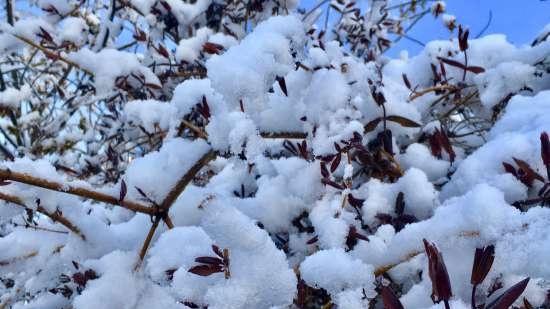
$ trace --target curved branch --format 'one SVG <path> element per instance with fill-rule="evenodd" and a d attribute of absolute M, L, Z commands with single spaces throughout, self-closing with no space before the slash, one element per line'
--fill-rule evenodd
<path fill-rule="evenodd" d="M 85 188 L 59 183 L 49 180 L 32 176 L 24 173 L 16 172 L 6 169 L 0 169 L 0 179 L 9 180 L 30 185 L 77 196 L 122 207 L 133 211 L 151 215 L 155 212 L 153 207 L 146 206 L 136 202 L 124 200 L 119 202 L 119 198 L 110 195 Z"/>
<path fill-rule="evenodd" d="M 210 150 L 189 169 L 180 179 L 173 187 L 165 198 L 160 205 L 161 210 L 168 210 L 172 205 L 180 194 L 193 179 L 198 172 L 207 164 L 216 157 L 215 151 Z"/>

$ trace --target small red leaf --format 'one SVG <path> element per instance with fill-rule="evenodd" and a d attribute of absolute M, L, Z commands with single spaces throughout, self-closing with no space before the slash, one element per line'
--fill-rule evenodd
<path fill-rule="evenodd" d="M 223 264 L 223 260 L 219 258 L 214 257 L 203 256 L 195 258 L 195 262 L 200 263 L 214 265 L 221 265 Z"/>
<path fill-rule="evenodd" d="M 217 265 L 200 265 L 192 267 L 188 271 L 188 272 L 201 276 L 209 276 L 215 273 L 223 272 L 222 267 L 223 266 Z"/>
<path fill-rule="evenodd" d="M 342 155 L 338 154 L 334 157 L 336 158 L 332 161 L 330 170 L 333 174 L 335 172 L 339 165 L 341 161 L 341 156 Z"/>
<path fill-rule="evenodd" d="M 287 88 L 286 83 L 284 77 L 281 77 L 277 76 L 276 79 L 278 83 L 280 88 L 285 95 L 286 96 L 288 96 Z"/>

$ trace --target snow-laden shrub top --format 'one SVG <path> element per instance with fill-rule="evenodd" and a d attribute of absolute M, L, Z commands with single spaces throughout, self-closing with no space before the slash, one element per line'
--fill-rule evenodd
<path fill-rule="evenodd" d="M 472 39 L 440 1 L 391 7 L 386 1 L 369 1 L 367 12 L 348 1 L 333 1 L 330 8 L 342 16 L 327 32 L 315 24 L 323 11 L 319 8 L 305 13 L 295 9 L 298 3 L 273 1 L 216 2 L 212 1 L 141 0 L 104 2 L 40 0 L 38 15 L 11 13 L 0 29 L 0 109 L 0 150 L 4 159 L 0 165 L 0 308 L 73 308 L 77 309 L 184 308 L 235 309 L 329 308 L 348 309 L 372 308 L 409 309 L 485 307 L 499 309 L 548 306 L 550 283 L 550 189 L 550 76 L 550 42 L 547 29 L 529 46 L 515 47 L 501 34 Z M 415 22 L 414 10 L 441 17 L 451 32 L 451 40 L 430 42 L 418 56 L 393 59 L 383 55 L 394 39 L 405 35 L 404 27 Z"/>

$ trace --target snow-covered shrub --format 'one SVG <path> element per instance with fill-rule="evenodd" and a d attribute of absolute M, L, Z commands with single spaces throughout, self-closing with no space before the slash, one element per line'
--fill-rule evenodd
<path fill-rule="evenodd" d="M 24 9 L 6 0 L 6 21 L 0 25 L 0 210 L 0 308 L 207 308 L 212 309 L 359 308 L 416 309 L 449 307 L 497 309 L 547 307 L 550 288 L 550 138 L 550 41 L 547 27 L 530 46 L 514 46 L 502 34 L 470 39 L 468 30 L 459 25 L 460 19 L 446 13 L 444 1 L 321 1 L 311 11 L 303 12 L 296 1 L 123 0 L 37 0 Z M 430 42 L 418 56 L 392 59 L 384 52 L 423 16 L 434 14 L 450 31 L 450 40 Z M 321 21 L 328 10 L 340 18 L 324 27 Z"/>

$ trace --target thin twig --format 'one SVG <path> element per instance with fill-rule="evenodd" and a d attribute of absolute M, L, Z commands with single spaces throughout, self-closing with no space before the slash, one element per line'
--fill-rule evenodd
<path fill-rule="evenodd" d="M 55 53 L 24 37 L 14 34 L 12 34 L 13 36 L 31 46 L 35 48 L 40 50 L 43 53 L 49 58 L 59 60 L 69 65 L 79 69 L 84 72 L 94 77 L 94 73 L 91 71 L 82 67 L 77 63 L 59 54 Z"/>
<path fill-rule="evenodd" d="M 155 232 L 158 226 L 161 219 L 161 217 L 157 216 L 154 221 L 148 233 L 140 251 L 139 255 L 139 259 L 134 269 L 136 271 L 138 270 L 147 252 L 148 248 L 149 247 Z"/>
<path fill-rule="evenodd" d="M 45 215 L 55 222 L 58 222 L 64 226 L 72 232 L 84 240 L 86 239 L 78 227 L 76 226 L 69 220 L 57 212 L 50 212 L 43 207 L 38 205 L 37 211 Z M 26 209 L 32 209 L 26 205 L 19 197 L 14 196 L 0 192 L 0 199 L 11 203 Z"/>
<path fill-rule="evenodd" d="M 189 169 L 174 186 L 167 195 L 158 208 L 160 213 L 156 215 L 155 219 L 143 244 L 139 256 L 139 261 L 135 268 L 137 270 L 144 258 L 150 245 L 152 239 L 161 219 L 163 220 L 170 229 L 174 227 L 173 223 L 169 217 L 168 212 L 170 208 L 189 183 L 190 183 L 198 172 L 207 164 L 217 156 L 214 150 L 210 150 Z"/>
<path fill-rule="evenodd" d="M 261 132 L 260 135 L 262 138 L 271 139 L 303 139 L 307 138 L 308 134 L 307 133 L 299 132 Z"/>

